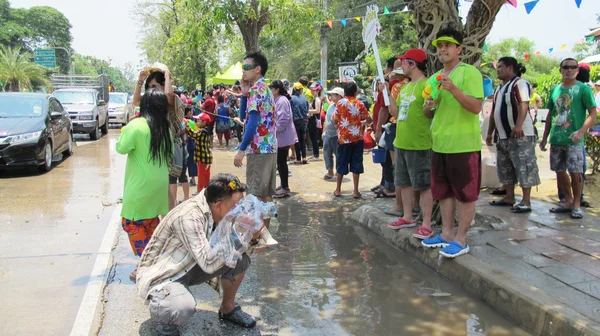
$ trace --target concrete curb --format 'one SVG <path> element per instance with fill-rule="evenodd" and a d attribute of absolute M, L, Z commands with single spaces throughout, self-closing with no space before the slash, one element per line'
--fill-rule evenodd
<path fill-rule="evenodd" d="M 444 259 L 439 257 L 438 249 L 427 249 L 422 247 L 419 240 L 411 237 L 414 230 L 391 230 L 386 226 L 394 219 L 371 205 L 364 205 L 352 213 L 351 219 L 370 230 L 394 246 L 400 249 L 416 260 L 431 268 L 475 297 L 483 301 L 510 320 L 535 335 L 589 336 L 594 335 L 600 336 L 600 326 L 593 321 L 563 304 L 539 289 L 509 275 L 501 269 L 468 254 L 453 260 Z"/>

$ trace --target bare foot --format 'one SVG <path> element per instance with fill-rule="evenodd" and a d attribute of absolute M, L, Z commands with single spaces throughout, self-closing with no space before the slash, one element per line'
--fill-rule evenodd
<path fill-rule="evenodd" d="M 341 195 L 341 191 L 337 190 L 336 189 L 333 193 L 334 196 L 336 197 L 340 197 Z"/>

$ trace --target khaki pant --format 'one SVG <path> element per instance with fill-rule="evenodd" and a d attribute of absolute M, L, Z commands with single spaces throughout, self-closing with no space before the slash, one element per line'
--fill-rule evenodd
<path fill-rule="evenodd" d="M 179 280 L 167 284 L 160 288 L 152 289 L 149 294 L 149 307 L 151 318 L 159 323 L 179 326 L 184 324 L 188 319 L 192 317 L 196 310 L 196 302 L 193 296 L 187 288 L 191 286 L 202 284 L 213 278 L 220 276 L 222 280 L 226 280 L 233 281 L 235 276 L 246 271 L 250 264 L 250 258 L 244 253 L 235 268 L 223 267 L 213 274 L 207 274 L 197 265 Z"/>
<path fill-rule="evenodd" d="M 269 197 L 275 194 L 276 190 L 277 153 L 265 154 L 251 154 L 247 156 L 247 166 L 246 171 L 247 181 L 246 183 L 248 188 L 247 193 L 260 197 Z"/>

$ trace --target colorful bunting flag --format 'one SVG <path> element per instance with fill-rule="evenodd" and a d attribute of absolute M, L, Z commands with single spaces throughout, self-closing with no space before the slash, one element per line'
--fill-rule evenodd
<path fill-rule="evenodd" d="M 403 12 L 408 12 L 409 10 L 409 8 L 407 4 L 402 11 Z"/>
<path fill-rule="evenodd" d="M 579 39 L 581 40 L 579 40 L 576 42 L 578 45 L 582 45 L 584 43 L 583 40 Z"/>
<path fill-rule="evenodd" d="M 484 62 L 479 65 L 482 67 L 488 64 L 488 62 Z"/>
<path fill-rule="evenodd" d="M 541 51 L 536 51 L 535 53 L 536 55 L 540 55 L 541 53 Z"/>
<path fill-rule="evenodd" d="M 526 62 L 528 62 L 530 60 L 530 56 L 529 53 L 525 53 L 524 56 Z"/>
<path fill-rule="evenodd" d="M 327 20 L 326 22 L 329 27 L 332 28 L 333 27 L 333 23 L 332 20 Z"/>
<path fill-rule="evenodd" d="M 549 53 L 552 53 L 554 49 L 555 48 L 549 48 Z"/>
<path fill-rule="evenodd" d="M 563 50 L 567 47 L 567 44 L 562 44 L 564 45 L 561 45 L 560 49 Z"/>
<path fill-rule="evenodd" d="M 588 38 L 587 36 L 587 41 L 589 42 L 593 42 L 595 40 L 595 36 L 589 36 Z"/>
<path fill-rule="evenodd" d="M 355 17 L 355 20 L 359 22 L 361 21 L 361 18 L 359 17 Z"/>
<path fill-rule="evenodd" d="M 513 7 L 517 8 L 517 0 L 507 0 L 507 3 L 511 4 Z"/>
<path fill-rule="evenodd" d="M 383 14 L 386 15 L 391 13 L 389 11 L 386 5 L 384 8 L 384 10 Z"/>
<path fill-rule="evenodd" d="M 575 0 L 575 2 L 578 8 L 580 8 L 582 1 L 583 0 Z"/>
<path fill-rule="evenodd" d="M 347 24 L 346 19 L 340 19 L 340 21 L 345 28 Z"/>
<path fill-rule="evenodd" d="M 331 83 L 331 80 L 327 80 L 327 83 Z"/>
<path fill-rule="evenodd" d="M 540 0 L 533 0 L 535 1 L 528 2 L 524 4 L 527 14 L 530 14 L 539 1 Z"/>

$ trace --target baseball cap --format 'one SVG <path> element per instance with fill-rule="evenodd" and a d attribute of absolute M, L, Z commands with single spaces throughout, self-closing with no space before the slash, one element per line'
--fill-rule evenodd
<path fill-rule="evenodd" d="M 342 97 L 344 97 L 344 90 L 340 87 L 336 87 L 326 92 L 326 94 L 336 94 Z"/>
<path fill-rule="evenodd" d="M 581 68 L 585 69 L 589 71 L 590 71 L 590 65 L 587 63 L 578 63 L 578 67 Z"/>
<path fill-rule="evenodd" d="M 596 86 L 600 86 L 600 80 L 595 83 Z"/>
<path fill-rule="evenodd" d="M 294 82 L 293 88 L 297 90 L 302 89 L 303 87 L 303 85 L 301 83 L 297 82 L 295 84 Z"/>
<path fill-rule="evenodd" d="M 319 82 L 317 81 L 313 82 L 309 87 L 309 89 L 314 90 L 320 90 L 321 88 L 321 86 Z"/>
<path fill-rule="evenodd" d="M 197 118 L 197 119 L 202 121 L 208 124 L 212 123 L 211 122 L 211 117 L 206 113 L 200 113 L 200 114 Z"/>
<path fill-rule="evenodd" d="M 405 59 L 409 59 L 414 61 L 418 63 L 424 63 L 427 59 L 427 55 L 425 51 L 421 49 L 415 48 L 414 49 L 410 49 L 405 52 L 406 53 L 397 57 L 397 58 L 402 60 Z"/>

